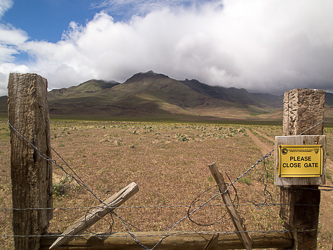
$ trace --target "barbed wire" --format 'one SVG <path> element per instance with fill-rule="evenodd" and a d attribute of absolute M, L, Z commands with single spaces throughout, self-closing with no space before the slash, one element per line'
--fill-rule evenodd
<path fill-rule="evenodd" d="M 51 161 L 58 167 L 69 177 L 73 179 L 82 187 L 88 191 L 101 203 L 106 206 L 106 208 L 110 210 L 111 214 L 116 216 L 125 226 L 129 234 L 133 239 L 136 242 L 145 249 L 150 249 L 142 244 L 130 230 L 129 225 L 135 227 L 126 221 L 118 215 L 112 210 L 115 207 L 111 207 L 104 203 L 85 183 L 76 173 L 62 157 L 52 148 L 53 152 L 59 157 L 66 166 L 73 173 L 71 174 L 65 170 L 61 165 L 57 164 L 56 160 L 50 158 L 42 152 L 12 126 L 8 120 L 9 126 L 23 139 L 39 154 L 41 158 L 47 161 Z M 269 157 L 273 153 L 275 149 L 273 149 L 261 158 L 258 161 L 245 171 L 233 181 L 228 184 L 226 189 L 224 193 L 228 192 L 231 187 L 234 187 L 234 185 L 238 180 L 242 178 L 260 163 L 263 162 L 265 170 L 266 177 L 263 181 L 264 187 L 264 202 L 260 203 L 255 203 L 251 204 L 258 208 L 262 208 L 264 206 L 279 205 L 277 204 L 279 203 L 267 202 L 268 198 L 266 197 L 268 196 L 272 199 L 271 193 L 267 190 L 268 182 L 268 171 L 265 164 L 265 159 Z M 200 205 L 197 205 L 195 209 L 191 212 L 188 211 L 186 215 L 168 228 L 167 232 L 162 236 L 161 234 L 161 239 L 155 244 L 151 250 L 155 249 L 166 237 L 172 235 L 171 230 L 176 227 L 179 223 L 188 218 L 193 222 L 190 217 L 190 216 L 203 207 L 209 205 L 207 204 L 218 196 L 222 194 L 218 190 L 215 195 Z M 186 207 L 184 206 L 137 206 L 133 207 L 122 207 L 122 209 L 129 208 L 143 208 L 152 207 L 157 208 L 176 207 Z M 33 208 L 19 209 L 14 208 L 10 209 L 0 209 L 0 211 L 9 210 L 17 210 L 50 209 L 58 209 L 56 208 Z M 20 236 L 18 235 L 9 236 L 11 235 L 0 235 L 0 237 L 45 237 L 45 235 L 41 236 L 25 235 Z M 301 135 L 307 132 L 322 123 L 322 121 L 301 133 Z M 329 186 L 324 186 L 327 188 L 332 188 L 332 189 L 327 189 L 324 191 L 332 191 L 333 189 L 333 187 Z M 301 206 L 309 206 L 308 204 L 296 204 Z M 82 235 L 71 235 L 67 237 L 80 236 L 84 236 Z M 216 204 L 212 206 L 224 206 L 221 204 Z M 297 205 L 295 204 L 279 204 L 280 205 Z M 260 232 L 258 231 L 243 231 L 246 232 Z M 190 206 L 185 206 L 191 208 L 193 201 Z M 57 208 L 60 209 L 67 209 L 67 208 Z M 310 230 L 318 230 L 316 229 L 310 229 Z M 282 232 L 280 231 L 273 231 L 276 232 Z M 319 206 L 318 204 L 313 206 Z M 89 207 L 90 209 L 95 207 Z M 309 229 L 303 231 L 308 231 Z M 112 228 L 113 222 L 111 226 Z M 289 232 L 289 230 L 285 230 Z M 68 208 L 71 209 L 75 208 Z"/>
<path fill-rule="evenodd" d="M 105 206 L 105 208 L 109 210 L 111 214 L 115 215 L 117 218 L 121 220 L 124 225 L 127 229 L 129 234 L 133 237 L 134 241 L 138 243 L 141 246 L 146 249 L 149 249 L 145 246 L 139 241 L 136 238 L 129 228 L 128 224 L 132 226 L 131 224 L 124 220 L 113 211 L 112 210 L 108 205 L 95 194 L 76 173 L 62 157 L 57 152 L 57 151 L 52 148 L 51 148 L 56 154 L 72 172 L 74 175 L 68 173 L 61 165 L 57 164 L 56 160 L 50 158 L 42 152 L 32 143 L 27 139 L 18 131 L 10 124 L 9 120 L 8 119 L 8 123 L 11 128 L 24 140 L 31 146 L 35 149 L 35 153 L 36 152 L 40 155 L 42 159 L 52 162 L 63 171 L 67 174 L 66 175 L 72 178 L 82 187 L 88 191 L 101 203 Z"/>
<path fill-rule="evenodd" d="M 64 207 L 42 208 L 0 208 L 0 211 L 18 211 L 37 210 L 88 210 L 93 209 L 98 207 L 96 206 L 92 206 L 90 207 Z M 187 208 L 190 206 L 188 205 L 171 205 L 167 206 L 127 206 L 115 207 L 109 206 L 109 208 L 113 209 L 117 208 L 117 210 L 130 209 L 134 209 L 167 208 Z M 295 205 L 300 206 L 321 206 L 319 205 L 310 204 L 284 203 L 268 203 L 263 206 L 291 206 Z M 251 206 L 255 207 L 262 204 L 263 203 L 256 203 L 251 202 L 247 203 L 237 203 L 237 206 Z M 207 204 L 206 207 L 224 207 L 231 206 L 233 205 L 223 204 L 217 204 L 211 205 Z M 200 207 L 200 205 L 193 205 L 190 207 Z M 214 199 L 215 198 L 221 194 L 219 192 L 218 195 L 214 195 Z M 333 189 L 332 189 L 328 191 L 333 191 Z M 312 189 L 315 190 L 317 189 Z"/>
<path fill-rule="evenodd" d="M 307 129 L 301 133 L 299 134 L 302 135 L 303 135 L 307 132 L 311 130 L 319 125 L 325 121 L 323 120 L 317 123 L 311 127 Z"/>
<path fill-rule="evenodd" d="M 89 237 L 96 236 L 96 234 L 88 234 L 66 235 L 62 235 L 59 233 L 48 233 L 50 234 L 30 235 L 0 235 L 0 237 L 14 238 L 16 237 L 25 238 L 38 237 L 42 237 L 46 238 L 53 237 L 55 238 L 60 236 L 65 237 Z M 207 234 L 205 235 L 220 233 L 218 234 L 225 235 L 232 235 L 237 233 L 234 231 L 190 231 L 192 232 L 186 231 L 187 232 L 178 231 L 176 232 L 172 231 L 168 236 L 190 235 L 201 234 Z M 313 228 L 311 229 L 305 229 L 289 230 L 285 229 L 281 230 L 250 230 L 238 231 L 236 232 L 247 233 L 268 233 L 266 234 L 275 233 L 279 233 L 310 232 L 318 230 L 316 229 L 318 228 Z M 162 231 L 158 234 L 147 234 L 152 232 L 148 232 L 145 236 L 144 234 L 140 234 L 140 237 L 156 237 L 163 236 L 164 231 Z M 117 238 L 127 238 L 131 236 L 122 235 L 118 235 L 115 233 L 116 234 L 112 234 L 108 237 Z M 120 233 L 125 233 L 123 232 L 117 232 Z M 103 236 L 102 233 L 101 236 Z"/>
<path fill-rule="evenodd" d="M 218 219 L 217 219 L 213 222 L 208 224 L 204 224 L 196 222 L 195 220 L 191 218 L 190 214 L 190 210 L 192 206 L 193 208 L 197 200 L 198 202 L 199 197 L 209 191 L 210 189 L 218 187 L 218 185 L 216 185 L 209 188 L 207 189 L 201 193 L 195 198 L 193 200 L 190 205 L 189 207 L 188 205 L 187 215 L 190 221 L 195 224 L 199 226 L 210 226 L 216 224 L 217 224 L 217 222 L 221 220 L 227 215 L 227 211 L 225 211 L 224 215 L 223 215 Z M 236 188 L 235 188 L 233 184 L 232 186 L 235 192 L 235 196 L 233 201 L 232 203 L 234 204 L 236 200 L 238 200 L 237 204 L 239 201 Z M 214 199 L 220 196 L 220 191 L 219 188 L 216 192 L 216 193 L 212 198 Z M 230 206 L 234 206 L 233 205 L 223 204 L 227 206 L 224 207 Z M 228 175 L 227 176 L 228 178 L 230 182 L 232 182 L 231 181 Z M 209 206 L 207 203 L 206 207 Z M 215 205 L 217 205 L 216 203 L 215 201 Z"/>

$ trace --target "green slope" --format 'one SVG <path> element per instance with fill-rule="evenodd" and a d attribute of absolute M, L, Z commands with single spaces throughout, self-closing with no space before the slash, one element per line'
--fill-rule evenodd
<path fill-rule="evenodd" d="M 187 80 L 181 82 L 197 92 L 216 99 L 223 100 L 227 102 L 233 103 L 239 107 L 250 108 L 248 107 L 255 106 L 261 108 L 278 108 L 282 107 L 282 103 L 283 102 L 279 103 L 282 97 L 280 97 L 268 94 L 254 94 L 250 93 L 244 89 L 230 88 L 226 88 L 218 86 L 210 86 L 202 83 L 196 80 L 191 80 L 185 79 Z"/>
<path fill-rule="evenodd" d="M 113 87 L 119 84 L 120 83 L 114 82 L 108 82 L 101 80 L 90 80 L 88 81 L 83 83 L 77 86 L 75 86 L 67 88 L 57 89 L 53 90 L 48 93 L 48 100 L 65 99 L 77 98 L 88 97 L 96 95 L 100 95 L 100 91 L 102 91 Z"/>
<path fill-rule="evenodd" d="M 254 93 L 250 93 L 244 89 L 228 88 L 207 85 L 196 80 L 192 80 L 178 81 L 167 76 L 150 71 L 148 72 L 135 74 L 123 83 L 113 82 L 108 82 L 100 80 L 90 80 L 79 85 L 67 88 L 51 90 L 48 94 L 48 100 L 51 117 L 74 117 L 87 118 L 91 117 L 116 118 L 155 118 L 176 119 L 181 120 L 185 117 L 188 120 L 195 119 L 220 119 L 227 118 L 231 119 L 274 120 L 281 119 L 283 96 L 277 96 L 268 94 Z M 326 92 L 326 119 L 332 121 L 333 94 Z M 0 97 L 0 116 L 7 116 L 7 97 Z"/>
<path fill-rule="evenodd" d="M 264 113 L 276 108 L 260 101 L 260 98 L 253 94 L 251 94 L 244 89 L 213 87 L 194 80 L 179 81 L 172 79 L 165 75 L 155 73 L 151 71 L 144 73 L 139 73 L 134 75 L 122 84 L 92 80 L 68 89 L 52 90 L 49 94 L 49 105 L 51 114 L 58 115 L 73 115 L 124 116 L 150 116 L 183 114 L 184 115 L 195 116 L 199 115 L 206 116 L 215 116 L 219 109 L 223 109 L 224 112 L 229 109 L 236 109 L 248 114 L 256 113 Z M 210 114 L 210 110 L 214 110 L 215 114 Z"/>
<path fill-rule="evenodd" d="M 8 115 L 7 100 L 7 96 L 3 96 L 1 97 L 0 98 L 0 117 L 7 117 Z"/>

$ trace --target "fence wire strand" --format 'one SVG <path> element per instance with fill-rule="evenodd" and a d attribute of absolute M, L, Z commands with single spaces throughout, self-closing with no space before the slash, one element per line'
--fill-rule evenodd
<path fill-rule="evenodd" d="M 57 151 L 52 148 L 53 151 L 71 172 L 67 171 L 64 167 L 57 163 L 56 160 L 50 158 L 42 152 L 31 142 L 27 139 L 8 122 L 10 128 L 32 147 L 39 155 L 44 160 L 52 162 L 66 174 L 66 176 L 70 177 L 78 183 L 82 187 L 89 192 L 101 203 L 107 207 L 111 212 L 111 214 L 118 218 L 126 228 L 130 236 L 136 242 L 144 249 L 149 249 L 149 248 L 142 244 L 130 230 L 129 226 L 132 226 L 140 231 L 142 231 L 128 222 L 111 210 L 115 207 L 108 207 L 93 191 L 68 164 Z M 222 194 L 219 190 L 211 197 L 200 205 L 194 205 L 200 195 L 212 189 L 217 187 L 217 185 L 209 188 L 194 198 L 190 205 L 158 206 L 139 206 L 117 207 L 117 209 L 140 208 L 180 208 L 184 207 L 188 208 L 187 214 L 175 223 L 167 228 L 167 232 L 163 234 L 152 235 L 148 235 L 144 237 L 161 236 L 161 239 L 150 249 L 152 250 L 156 248 L 166 237 L 173 235 L 179 235 L 190 234 L 188 233 L 178 233 L 176 234 L 170 231 L 187 218 L 194 223 L 200 225 L 191 219 L 191 216 L 200 209 L 205 206 L 227 207 L 227 204 L 219 204 L 209 205 L 208 203 Z M 239 176 L 229 183 L 225 192 L 224 193 L 228 192 L 230 188 L 234 188 L 237 194 L 234 184 L 246 175 L 260 163 L 263 162 L 265 173 L 265 178 L 262 180 L 264 187 L 263 193 L 264 197 L 264 201 L 260 203 L 238 203 L 237 206 L 254 206 L 256 210 L 266 206 L 296 205 L 299 206 L 318 206 L 320 205 L 297 204 L 283 204 L 272 201 L 272 195 L 268 190 L 268 170 L 266 165 L 266 161 L 276 149 L 273 149 L 261 158 Z M 13 208 L 1 208 L 0 211 L 34 210 L 53 209 L 65 210 L 70 209 L 92 209 L 96 207 L 62 207 L 57 208 L 19 208 L 21 209 Z M 0 235 L 0 237 L 47 237 L 51 235 Z M 255 232 L 293 232 L 289 230 L 274 230 L 270 231 L 243 231 L 248 233 Z M 333 191 L 333 186 L 321 186 L 320 191 Z M 300 135 L 302 135 L 324 122 L 323 120 L 310 128 L 302 132 Z M 97 235 L 95 234 L 81 234 L 79 235 L 68 235 L 67 237 L 79 236 L 78 237 Z M 203 233 L 217 233 L 213 232 L 197 231 L 192 234 Z M 235 232 L 226 231 L 221 234 L 234 234 Z M 318 230 L 316 229 L 308 229 L 301 232 Z M 299 189 L 316 190 L 317 189 L 306 188 L 301 188 Z M 110 233 L 112 230 L 113 221 L 110 225 Z M 191 207 L 195 209 L 191 213 L 190 211 Z M 109 235 L 111 237 L 116 237 L 110 234 Z M 205 227 L 210 225 L 201 225 Z M 125 238 L 129 236 L 121 236 Z"/>
<path fill-rule="evenodd" d="M 42 208 L 0 208 L 0 211 L 18 211 L 39 210 L 88 210 L 95 209 L 98 207 L 96 206 L 92 206 L 90 207 L 64 207 Z M 189 208 L 189 205 L 171 205 L 167 206 L 133 206 L 111 207 L 111 206 L 108 208 L 120 210 L 131 209 L 141 209 L 162 208 Z M 268 203 L 264 206 L 295 206 L 293 205 L 300 206 L 319 206 L 321 205 L 307 204 L 299 204 L 295 203 L 291 204 L 285 203 L 278 203 L 272 202 L 274 203 Z M 263 204 L 261 203 L 256 203 L 250 202 L 248 203 L 238 203 L 237 206 L 250 206 L 256 208 L 256 206 Z M 232 206 L 230 205 L 222 204 L 210 205 L 208 204 L 204 206 L 207 207 L 223 207 Z M 191 207 L 200 207 L 200 205 L 191 205 Z M 215 198 L 221 194 L 219 193 L 215 195 L 212 197 Z M 333 191 L 333 185 L 330 190 L 325 190 L 328 191 Z M 314 189 L 312 190 L 316 190 L 318 189 Z M 322 191 L 322 189 L 319 190 Z"/>
<path fill-rule="evenodd" d="M 60 236 L 65 237 L 87 237 L 96 236 L 96 234 L 89 234 L 69 235 L 65 235 L 63 236 L 57 233 L 57 234 L 52 233 L 52 234 L 30 235 L 0 235 L 0 237 L 13 238 L 18 237 L 23 238 L 40 237 L 44 237 L 46 238 L 51 237 L 55 237 L 55 238 Z M 192 232 L 173 232 L 168 235 L 169 236 L 189 235 L 204 234 L 206 235 L 219 233 L 221 235 L 232 235 L 237 233 L 234 231 L 194 231 Z M 289 233 L 298 232 L 309 232 L 317 230 L 317 228 L 313 228 L 315 229 L 293 230 L 289 230 L 285 229 L 281 230 L 271 230 L 267 231 L 259 230 L 255 231 L 249 230 L 243 231 L 239 231 L 237 232 L 251 233 L 286 233 L 291 232 Z M 159 233 L 161 234 L 154 234 L 140 235 L 140 237 L 156 237 L 163 236 L 163 232 Z M 108 237 L 119 238 L 127 238 L 132 236 L 120 235 L 113 234 Z"/>

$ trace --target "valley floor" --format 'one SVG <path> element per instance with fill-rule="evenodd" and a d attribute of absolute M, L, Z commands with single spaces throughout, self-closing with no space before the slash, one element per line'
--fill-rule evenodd
<path fill-rule="evenodd" d="M 282 126 L 219 124 L 136 122 L 86 121 L 52 120 L 51 125 L 51 145 L 95 193 L 104 200 L 133 181 L 139 186 L 139 192 L 115 212 L 130 224 L 131 231 L 161 231 L 167 229 L 194 209 L 216 194 L 217 188 L 207 166 L 215 161 L 220 171 L 231 181 L 241 175 L 259 159 L 274 148 L 274 137 L 282 134 Z M 282 222 L 279 218 L 279 188 L 273 184 L 273 172 L 274 156 L 270 156 L 264 163 L 259 164 L 237 182 L 230 191 L 239 212 L 248 231 L 278 231 L 283 229 Z M 98 206 L 98 201 L 89 193 L 84 190 L 58 168 L 53 165 L 54 209 L 54 217 L 50 224 L 49 232 L 62 232 L 72 223 L 87 212 L 87 207 Z M 233 226 L 220 198 L 216 198 L 191 216 L 191 221 L 187 218 L 177 224 L 173 230 L 180 231 L 222 231 L 229 232 L 234 230 Z M 0 118 L 0 148 L 1 166 L 0 193 L 1 209 L 11 208 L 10 153 L 10 136 L 7 120 Z M 321 249 L 331 249 L 333 233 L 331 226 L 333 222 L 332 192 L 322 190 L 318 241 Z M 1 233 L 0 244 L 6 249 L 13 249 L 12 226 L 12 210 L 0 210 L 0 229 Z M 325 128 L 324 132 L 327 137 L 327 155 L 328 159 L 327 185 L 332 187 L 333 128 Z M 102 223 L 91 229 L 92 232 L 100 232 L 109 229 L 111 222 L 113 232 L 127 231 L 120 219 L 107 217 Z M 266 201 L 264 193 L 265 186 L 270 193 Z M 53 154 L 59 165 L 66 166 Z M 266 203 L 271 205 L 258 206 L 254 204 Z"/>

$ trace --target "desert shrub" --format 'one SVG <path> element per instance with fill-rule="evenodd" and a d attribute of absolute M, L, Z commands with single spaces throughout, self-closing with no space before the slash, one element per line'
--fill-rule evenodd
<path fill-rule="evenodd" d="M 181 135 L 178 137 L 178 141 L 189 141 L 189 140 L 185 135 Z"/>
<path fill-rule="evenodd" d="M 240 133 L 244 133 L 245 132 L 245 128 L 241 128 L 238 130 Z"/>
<path fill-rule="evenodd" d="M 253 181 L 252 179 L 245 177 L 243 177 L 237 181 L 240 183 L 244 183 L 248 185 L 251 185 Z"/>
<path fill-rule="evenodd" d="M 60 197 L 64 195 L 66 193 L 71 189 L 71 186 L 74 187 L 72 183 L 71 185 L 72 180 L 69 179 L 67 175 L 58 182 L 60 183 L 52 183 L 52 191 L 53 197 Z"/>

